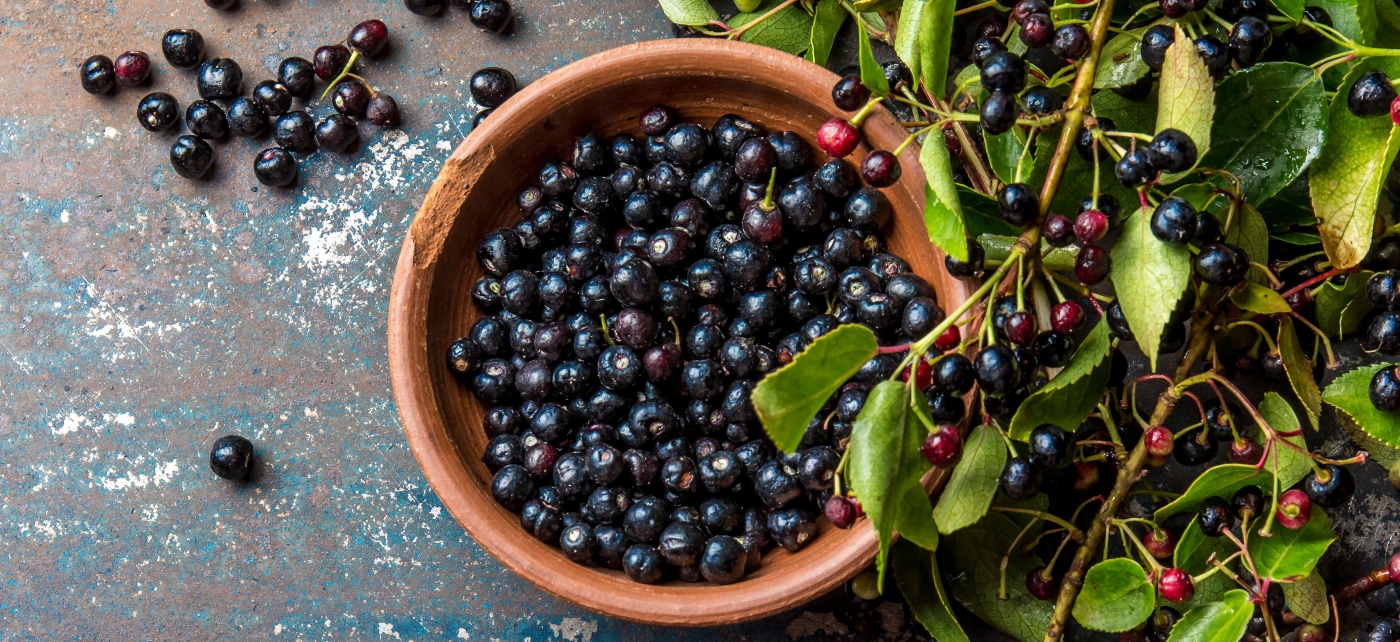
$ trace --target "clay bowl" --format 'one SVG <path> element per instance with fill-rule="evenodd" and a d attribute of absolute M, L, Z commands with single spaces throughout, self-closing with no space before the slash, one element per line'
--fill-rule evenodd
<path fill-rule="evenodd" d="M 771 131 L 789 129 L 811 139 L 821 122 L 841 114 L 832 104 L 830 89 L 838 78 L 828 70 L 777 50 L 742 43 L 705 39 L 678 39 L 643 43 L 604 52 L 566 66 L 529 85 L 491 115 L 450 156 L 430 190 L 404 242 L 392 285 L 389 319 L 389 355 L 394 392 L 409 442 L 428 480 L 442 502 L 475 540 L 507 567 L 551 593 L 603 614 L 650 624 L 700 626 L 733 623 L 765 617 L 799 606 L 848 580 L 871 562 L 878 546 L 874 532 L 864 521 L 850 530 L 837 530 L 822 520 L 821 534 L 797 555 L 775 548 L 757 570 L 731 586 L 674 582 L 655 585 L 633 584 L 623 573 L 574 563 L 522 530 L 517 515 L 496 504 L 488 490 L 492 476 L 480 459 L 486 440 L 480 424 L 484 409 L 446 370 L 445 353 L 450 342 L 465 334 L 479 314 L 470 300 L 471 285 L 482 273 L 474 251 L 483 234 L 519 219 L 514 197 L 544 161 L 568 155 L 574 137 L 591 129 L 607 137 L 624 130 L 638 135 L 636 116 L 658 102 L 675 106 L 684 118 L 710 125 L 722 114 L 737 113 Z M 969 294 L 961 282 L 948 276 L 942 265 L 943 255 L 928 242 L 923 222 L 924 176 L 917 161 L 916 145 L 902 154 L 903 180 L 885 190 L 896 214 L 885 232 L 891 249 L 934 285 L 946 310 L 956 306 Z M 882 149 L 895 149 L 907 135 L 895 118 L 881 108 L 862 127 L 867 140 Z M 857 163 L 871 148 L 864 143 L 850 159 Z"/>

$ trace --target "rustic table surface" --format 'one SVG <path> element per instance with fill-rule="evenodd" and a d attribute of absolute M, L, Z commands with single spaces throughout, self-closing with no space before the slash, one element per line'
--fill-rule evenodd
<path fill-rule="evenodd" d="M 444 158 L 467 135 L 474 111 L 464 84 L 477 67 L 503 65 L 525 83 L 581 57 L 626 43 L 672 36 L 654 0 L 517 0 L 518 22 L 510 38 L 482 34 L 457 9 L 435 19 L 411 15 L 395 0 L 245 0 L 232 12 L 212 11 L 199 0 L 5 0 L 0 23 L 0 379 L 0 639 L 158 640 L 392 638 L 398 640 L 927 639 L 898 602 L 861 603 L 839 594 L 770 620 L 715 630 L 658 629 L 604 618 L 544 593 L 504 569 L 469 538 L 428 489 L 400 429 L 386 367 L 386 300 L 402 235 Z M 392 32 L 390 51 L 360 67 L 374 86 L 397 97 L 405 117 L 400 129 L 360 126 L 363 143 L 347 154 L 317 153 L 301 161 L 302 182 L 293 189 L 262 189 L 251 174 L 252 156 L 271 141 L 235 138 L 216 144 L 217 166 L 208 180 L 182 180 L 167 163 L 175 133 L 149 134 L 134 119 L 135 103 L 149 91 L 169 91 L 186 104 L 196 98 L 192 72 L 170 68 L 160 55 L 160 36 L 170 28 L 198 28 L 212 54 L 239 60 L 248 86 L 273 76 L 279 60 L 341 40 L 351 25 L 367 18 L 383 18 Z M 1352 508 L 1336 578 L 1379 563 L 1392 543 L 1399 506 L 1373 466 L 1361 480 L 1377 494 Z M 155 68 L 150 83 L 97 98 L 80 91 L 75 69 L 87 55 L 150 52 Z M 258 446 L 254 481 L 238 486 L 215 478 L 206 466 L 210 444 L 229 432 L 246 435 Z M 1394 611 L 1393 592 L 1375 608 Z"/>

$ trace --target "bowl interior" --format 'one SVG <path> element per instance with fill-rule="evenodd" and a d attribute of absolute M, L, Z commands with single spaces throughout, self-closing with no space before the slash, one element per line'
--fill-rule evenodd
<path fill-rule="evenodd" d="M 443 358 L 450 343 L 467 332 L 480 313 L 471 302 L 470 289 L 483 272 L 475 258 L 475 245 L 485 233 L 517 221 L 516 192 L 533 183 L 539 165 L 553 158 L 568 158 L 575 136 L 592 130 L 607 137 L 624 131 L 641 137 L 635 118 L 646 108 L 660 102 L 674 107 L 684 119 L 710 126 L 721 115 L 735 113 L 771 131 L 792 129 L 812 144 L 818 125 L 839 113 L 831 103 L 830 88 L 837 76 L 822 68 L 774 50 L 737 43 L 686 38 L 625 47 L 574 63 L 532 84 L 491 115 L 452 155 L 425 202 L 405 245 L 391 299 L 391 354 L 395 391 L 414 452 L 444 503 L 476 540 L 509 567 L 549 591 L 587 607 L 619 617 L 655 623 L 697 625 L 742 621 L 776 613 L 830 590 L 868 564 L 874 553 L 875 535 L 863 522 L 844 532 L 821 520 L 821 534 L 797 555 L 773 548 L 756 571 L 730 586 L 673 581 L 650 586 L 633 583 L 621 572 L 570 562 L 557 549 L 537 541 L 522 529 L 517 515 L 498 505 L 490 496 L 491 473 L 480 459 L 487 440 L 481 426 L 484 409 L 448 371 Z M 927 240 L 922 219 L 923 175 L 917 163 L 916 145 L 902 154 L 903 180 L 885 190 L 897 214 L 884 231 L 889 247 L 936 287 L 945 310 L 965 298 L 965 288 L 941 269 L 942 256 Z M 892 116 L 880 109 L 863 127 L 867 140 L 849 160 L 856 163 L 872 148 L 895 149 L 907 134 Z M 812 145 L 813 167 L 827 159 Z"/>

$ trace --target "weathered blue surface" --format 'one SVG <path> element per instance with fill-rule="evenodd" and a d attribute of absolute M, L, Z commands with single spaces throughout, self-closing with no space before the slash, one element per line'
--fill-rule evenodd
<path fill-rule="evenodd" d="M 473 30 L 460 9 L 438 19 L 418 18 L 396 2 L 247 0 L 233 13 L 214 12 L 198 0 L 7 1 L 0 11 L 0 178 L 0 595 L 0 640 L 90 639 L 119 640 L 270 639 L 522 640 L 767 639 L 851 629 L 827 616 L 795 614 L 743 627 L 706 631 L 655 629 L 609 620 L 550 597 L 502 568 L 469 538 L 428 489 L 401 431 L 386 370 L 386 299 L 402 235 L 443 160 L 464 137 L 473 114 L 464 82 L 479 66 L 504 65 L 526 82 L 593 52 L 670 33 L 653 0 L 576 3 L 517 0 L 521 18 L 516 34 L 504 39 Z M 251 174 L 252 157 L 270 140 L 219 142 L 213 178 L 191 182 L 175 176 L 166 159 L 175 134 L 150 134 L 134 118 L 135 104 L 147 91 L 170 91 L 185 104 L 196 98 L 192 72 L 173 70 L 158 53 L 165 29 L 193 26 L 205 35 L 213 55 L 235 57 L 244 67 L 247 87 L 273 74 L 279 58 L 341 40 L 352 24 L 372 16 L 386 20 L 393 36 L 391 53 L 360 67 L 374 86 L 395 96 L 406 114 L 403 128 L 387 131 L 361 124 L 363 144 L 351 154 L 317 153 L 301 161 L 302 184 L 286 191 L 260 188 Z M 151 84 L 95 98 L 80 91 L 74 68 L 93 52 L 114 56 L 127 49 L 146 50 L 155 60 Z M 240 486 L 214 478 L 206 466 L 209 444 L 227 432 L 246 435 L 256 442 L 260 468 L 256 482 Z"/>

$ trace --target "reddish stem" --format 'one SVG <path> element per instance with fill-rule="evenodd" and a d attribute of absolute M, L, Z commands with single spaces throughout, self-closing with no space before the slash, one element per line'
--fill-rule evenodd
<path fill-rule="evenodd" d="M 1285 299 L 1302 290 L 1317 284 L 1339 274 L 1355 272 L 1356 268 L 1346 269 L 1342 269 L 1334 268 L 1280 294 Z"/>

